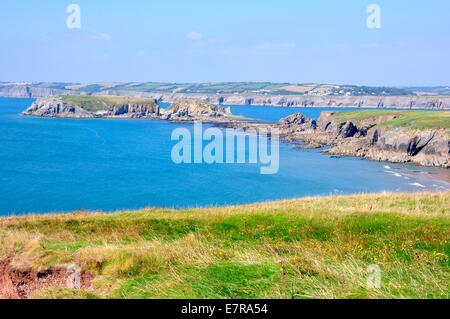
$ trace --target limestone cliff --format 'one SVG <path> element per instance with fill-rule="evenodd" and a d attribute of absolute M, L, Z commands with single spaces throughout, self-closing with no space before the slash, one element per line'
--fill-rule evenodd
<path fill-rule="evenodd" d="M 97 97 L 85 96 L 64 95 L 52 96 L 38 100 L 21 114 L 26 115 L 45 117 L 68 118 L 155 118 L 160 116 L 160 108 L 156 101 L 151 99 L 132 99 L 117 97 Z"/>
<path fill-rule="evenodd" d="M 372 160 L 405 163 L 409 162 L 425 166 L 432 166 L 450 168 L 450 138 L 449 129 L 443 126 L 429 127 L 423 127 L 412 119 L 410 125 L 395 126 L 395 124 L 402 123 L 399 113 L 375 115 L 348 120 L 342 119 L 341 113 L 323 112 L 315 125 L 305 125 L 305 123 L 314 123 L 309 119 L 304 119 L 297 125 L 287 125 L 293 117 L 298 119 L 299 115 L 295 115 L 282 120 L 278 125 L 284 135 L 288 139 L 301 139 L 315 146 L 326 145 L 333 146 L 325 152 L 334 154 L 363 157 Z M 441 115 L 447 118 L 449 114 Z"/>
<path fill-rule="evenodd" d="M 210 122 L 212 121 L 217 122 L 228 121 L 233 119 L 230 108 L 223 108 L 225 107 L 211 105 L 205 102 L 200 101 L 196 100 L 184 99 L 173 103 L 169 109 L 163 110 L 161 118 L 174 121 L 203 121 Z"/>
<path fill-rule="evenodd" d="M 323 112 L 317 121 L 296 113 L 275 124 L 270 124 L 239 121 L 241 119 L 232 115 L 230 109 L 197 100 L 184 99 L 178 100 L 168 109 L 161 108 L 155 100 L 138 98 L 61 95 L 40 99 L 22 113 L 25 115 L 66 118 L 148 118 L 182 122 L 200 121 L 212 123 L 221 123 L 234 128 L 278 128 L 284 140 L 306 142 L 310 147 L 331 146 L 326 152 L 334 154 L 363 157 L 374 160 L 404 163 L 409 162 L 427 166 L 450 167 L 450 112 L 404 111 L 363 111 L 341 112 Z"/>
<path fill-rule="evenodd" d="M 164 109 L 159 106 L 156 100 L 150 99 L 133 98 L 112 96 L 100 96 L 66 95 L 59 95 L 39 99 L 21 114 L 30 116 L 64 118 L 147 118 L 190 122 L 194 121 L 213 122 L 225 122 L 240 119 L 232 115 L 230 109 L 219 106 L 215 106 L 201 101 L 185 99 L 177 101 L 169 109 Z"/>
<path fill-rule="evenodd" d="M 173 103 L 179 100 L 188 99 L 200 100 L 210 104 L 221 105 L 245 105 L 264 106 L 287 107 L 306 107 L 373 108 L 382 109 L 391 108 L 414 109 L 429 109 L 450 110 L 450 96 L 316 96 L 294 95 L 277 95 L 269 94 L 265 95 L 257 94 L 198 94 L 176 93 L 171 94 L 167 93 L 134 93 L 134 95 L 141 97 L 154 98 L 160 101 L 168 103 Z"/>

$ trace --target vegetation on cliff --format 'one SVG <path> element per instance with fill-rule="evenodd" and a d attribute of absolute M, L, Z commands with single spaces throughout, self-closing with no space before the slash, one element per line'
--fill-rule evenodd
<path fill-rule="evenodd" d="M 151 99 L 111 96 L 62 95 L 57 95 L 38 100 L 21 114 L 26 115 L 44 117 L 69 118 L 141 118 L 160 119 L 174 121 L 183 121 L 190 122 L 199 121 L 215 123 L 216 122 L 225 122 L 239 120 L 244 118 L 232 116 L 231 109 L 216 105 L 212 105 L 201 100 L 185 99 L 181 99 L 174 103 L 169 108 L 165 109 L 160 107 L 155 99 Z"/>
<path fill-rule="evenodd" d="M 146 99 L 111 96 L 97 96 L 75 95 L 57 95 L 39 99 L 21 113 L 25 115 L 42 117 L 71 118 L 86 118 L 107 117 L 112 118 L 116 117 L 139 118 L 154 118 L 160 116 L 160 108 L 155 99 Z"/>
<path fill-rule="evenodd" d="M 394 128 L 405 128 L 418 130 L 435 129 L 446 129 L 450 130 L 450 111 L 412 111 L 390 110 L 365 110 L 363 111 L 359 110 L 355 111 L 335 112 L 335 118 L 342 123 L 349 121 L 355 122 L 355 123 L 369 120 L 378 117 L 384 117 L 385 120 L 378 124 L 379 127 Z"/>
<path fill-rule="evenodd" d="M 60 97 L 63 103 L 66 103 L 72 105 L 76 105 L 90 112 L 94 112 L 103 111 L 109 110 L 111 107 L 116 106 L 132 104 L 148 104 L 155 105 L 155 99 L 149 99 L 129 97 L 113 96 L 98 96 L 76 95 L 61 95 Z"/>
<path fill-rule="evenodd" d="M 0 294 L 5 292 L 5 287 L 22 290 L 22 297 L 67 298 L 79 297 L 84 298 L 106 297 L 129 298 L 450 298 L 450 193 L 402 195 L 398 194 L 354 196 L 296 200 L 234 207 L 180 210 L 147 209 L 135 212 L 119 212 L 115 214 L 90 214 L 79 212 L 74 214 L 0 219 L 0 265 L 4 271 L 0 277 Z M 44 281 L 51 269 L 63 264 L 77 264 L 83 269 L 83 290 L 69 290 L 62 285 L 39 287 L 43 290 L 23 289 L 27 282 L 16 279 L 22 274 L 28 274 L 28 280 Z M 381 286 L 373 289 L 367 286 L 369 265 L 377 265 L 381 271 Z"/>
<path fill-rule="evenodd" d="M 340 155 L 364 157 L 372 160 L 404 163 L 409 162 L 427 166 L 450 167 L 450 112 L 401 111 L 393 110 L 387 111 L 377 110 L 370 111 L 323 112 L 317 121 L 306 119 L 300 114 L 295 114 L 285 119 L 281 120 L 278 126 L 287 140 L 295 140 L 299 139 L 307 142 L 310 147 L 333 146 L 326 152 Z"/>

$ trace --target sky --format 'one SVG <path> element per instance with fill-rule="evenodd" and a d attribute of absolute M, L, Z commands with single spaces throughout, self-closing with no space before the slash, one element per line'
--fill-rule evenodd
<path fill-rule="evenodd" d="M 277 0 L 68 0 L 0 0 L 0 81 L 107 82 L 141 82 L 154 81 L 183 83 L 240 81 L 345 84 L 387 86 L 427 86 L 450 85 L 450 0 L 340 0 Z M 366 10 L 372 3 L 380 7 L 381 28 L 369 28 L 367 22 L 370 15 Z M 67 6 L 77 4 L 80 9 L 80 28 L 69 28 Z"/>

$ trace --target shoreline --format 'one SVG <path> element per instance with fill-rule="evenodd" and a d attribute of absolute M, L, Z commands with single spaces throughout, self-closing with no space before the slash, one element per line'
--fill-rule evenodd
<path fill-rule="evenodd" d="M 178 100 L 167 108 L 162 108 L 156 99 L 148 99 L 113 96 L 94 97 L 90 96 L 60 95 L 37 100 L 31 106 L 20 114 L 47 118 L 128 119 L 156 119 L 179 123 L 188 123 L 201 122 L 245 131 L 249 129 L 279 130 L 281 139 L 295 144 L 299 141 L 306 143 L 308 148 L 330 147 L 327 153 L 343 156 L 347 155 L 366 158 L 372 160 L 394 163 L 414 163 L 424 166 L 450 168 L 449 133 L 450 110 L 437 113 L 425 111 L 401 110 L 384 110 L 332 111 L 322 111 L 318 119 L 311 119 L 300 113 L 293 114 L 273 124 L 268 122 L 233 115 L 230 108 L 210 104 L 201 100 Z"/>
<path fill-rule="evenodd" d="M 249 122 L 237 121 L 236 122 L 222 121 L 218 123 L 213 121 L 209 124 L 221 127 L 227 127 L 235 125 L 238 127 L 231 127 L 235 129 L 251 127 L 252 125 L 259 126 L 283 126 L 285 135 L 282 141 L 291 147 L 298 148 L 298 141 L 290 138 L 295 136 L 298 132 L 303 133 L 306 131 L 317 133 L 316 131 L 311 131 L 311 126 L 315 120 L 309 119 L 298 114 L 294 114 L 278 123 L 269 123 L 258 121 Z M 117 117 L 113 118 L 87 118 L 90 119 L 97 119 L 108 120 L 112 119 L 127 120 L 149 120 L 174 124 L 181 122 L 176 121 L 170 121 L 159 118 L 150 118 Z M 445 192 L 448 190 L 437 190 L 438 186 L 432 188 L 431 184 L 423 183 L 417 180 L 417 190 L 412 189 L 415 187 L 406 186 L 403 188 L 403 192 L 414 193 L 419 193 L 424 190 L 419 189 L 421 184 L 427 185 L 428 189 L 436 190 L 436 192 Z M 263 198 L 260 202 L 264 203 L 272 201 L 284 199 L 279 196 L 275 196 L 265 200 L 263 196 L 259 196 L 259 198 L 254 197 L 251 201 L 245 201 L 241 203 L 250 203 L 254 202 L 254 199 L 258 200 Z M 184 209 L 189 208 L 194 209 L 200 207 L 204 207 L 204 202 L 199 205 L 174 205 L 168 208 Z M 442 178 L 438 180 L 447 183 L 445 179 L 447 175 L 444 171 L 438 175 L 424 175 L 428 179 L 435 179 Z M 285 192 L 280 195 L 288 195 L 287 198 L 300 198 L 309 197 L 315 194 L 301 194 L 301 196 L 289 196 L 291 194 Z M 333 157 L 335 155 L 323 152 L 323 148 L 317 148 L 318 156 L 324 156 Z M 370 159 L 349 154 L 343 154 L 338 157 L 350 157 L 356 159 L 370 160 Z M 236 205 L 228 200 L 224 200 L 219 207 L 223 207 L 229 205 Z M 416 163 L 405 163 L 408 165 L 416 166 L 420 169 L 426 165 L 419 165 Z M 318 194 L 322 197 L 325 197 L 333 193 L 331 191 L 326 193 Z M 378 160 L 375 162 L 384 163 L 387 165 L 393 162 Z M 192 124 L 193 120 L 191 119 L 188 121 L 180 121 L 184 124 Z M 372 188 L 372 190 L 377 190 L 379 194 L 385 191 L 376 188 Z M 111 212 L 117 211 L 114 206 L 109 206 L 113 208 L 109 211 Z M 350 195 L 355 194 L 354 192 L 346 192 L 345 194 Z M 206 202 L 208 207 L 214 207 L 214 204 L 208 205 L 207 200 Z M 61 119 L 75 119 L 71 117 L 65 117 Z M 49 117 L 35 116 L 32 117 L 48 118 Z M 46 214 L 43 209 L 40 214 Z M 57 214 L 59 212 L 54 210 L 53 214 Z M 123 207 L 134 207 L 131 205 L 127 206 L 120 206 Z M 19 213 L 13 215 L 15 216 L 23 214 Z M 380 172 L 380 177 L 382 177 L 383 172 Z M 58 116 L 52 118 L 60 119 Z M 298 154 L 294 154 L 297 156 L 302 156 Z M 319 152 L 324 153 L 326 154 L 319 154 Z M 370 188 L 368 188 L 368 192 L 370 192 Z M 165 202 L 161 202 L 164 206 Z M 74 206 L 66 206 L 71 208 Z M 339 121 L 334 124 L 340 123 Z M 408 183 L 406 180 L 405 185 Z M 397 182 L 393 181 L 391 182 L 395 183 Z"/>

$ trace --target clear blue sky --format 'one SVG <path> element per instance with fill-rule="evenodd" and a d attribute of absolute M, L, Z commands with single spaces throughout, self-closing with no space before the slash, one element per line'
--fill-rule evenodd
<path fill-rule="evenodd" d="M 0 81 L 72 81 L 76 82 L 117 81 L 209 82 L 236 81 L 308 82 L 378 85 L 450 85 L 450 1 L 446 0 L 340 0 L 277 0 L 110 0 L 0 0 Z M 66 8 L 71 2 L 81 5 L 81 30 L 69 30 L 66 25 Z M 380 4 L 382 11 L 382 28 L 378 30 L 366 28 L 367 6 L 372 3 Z"/>

